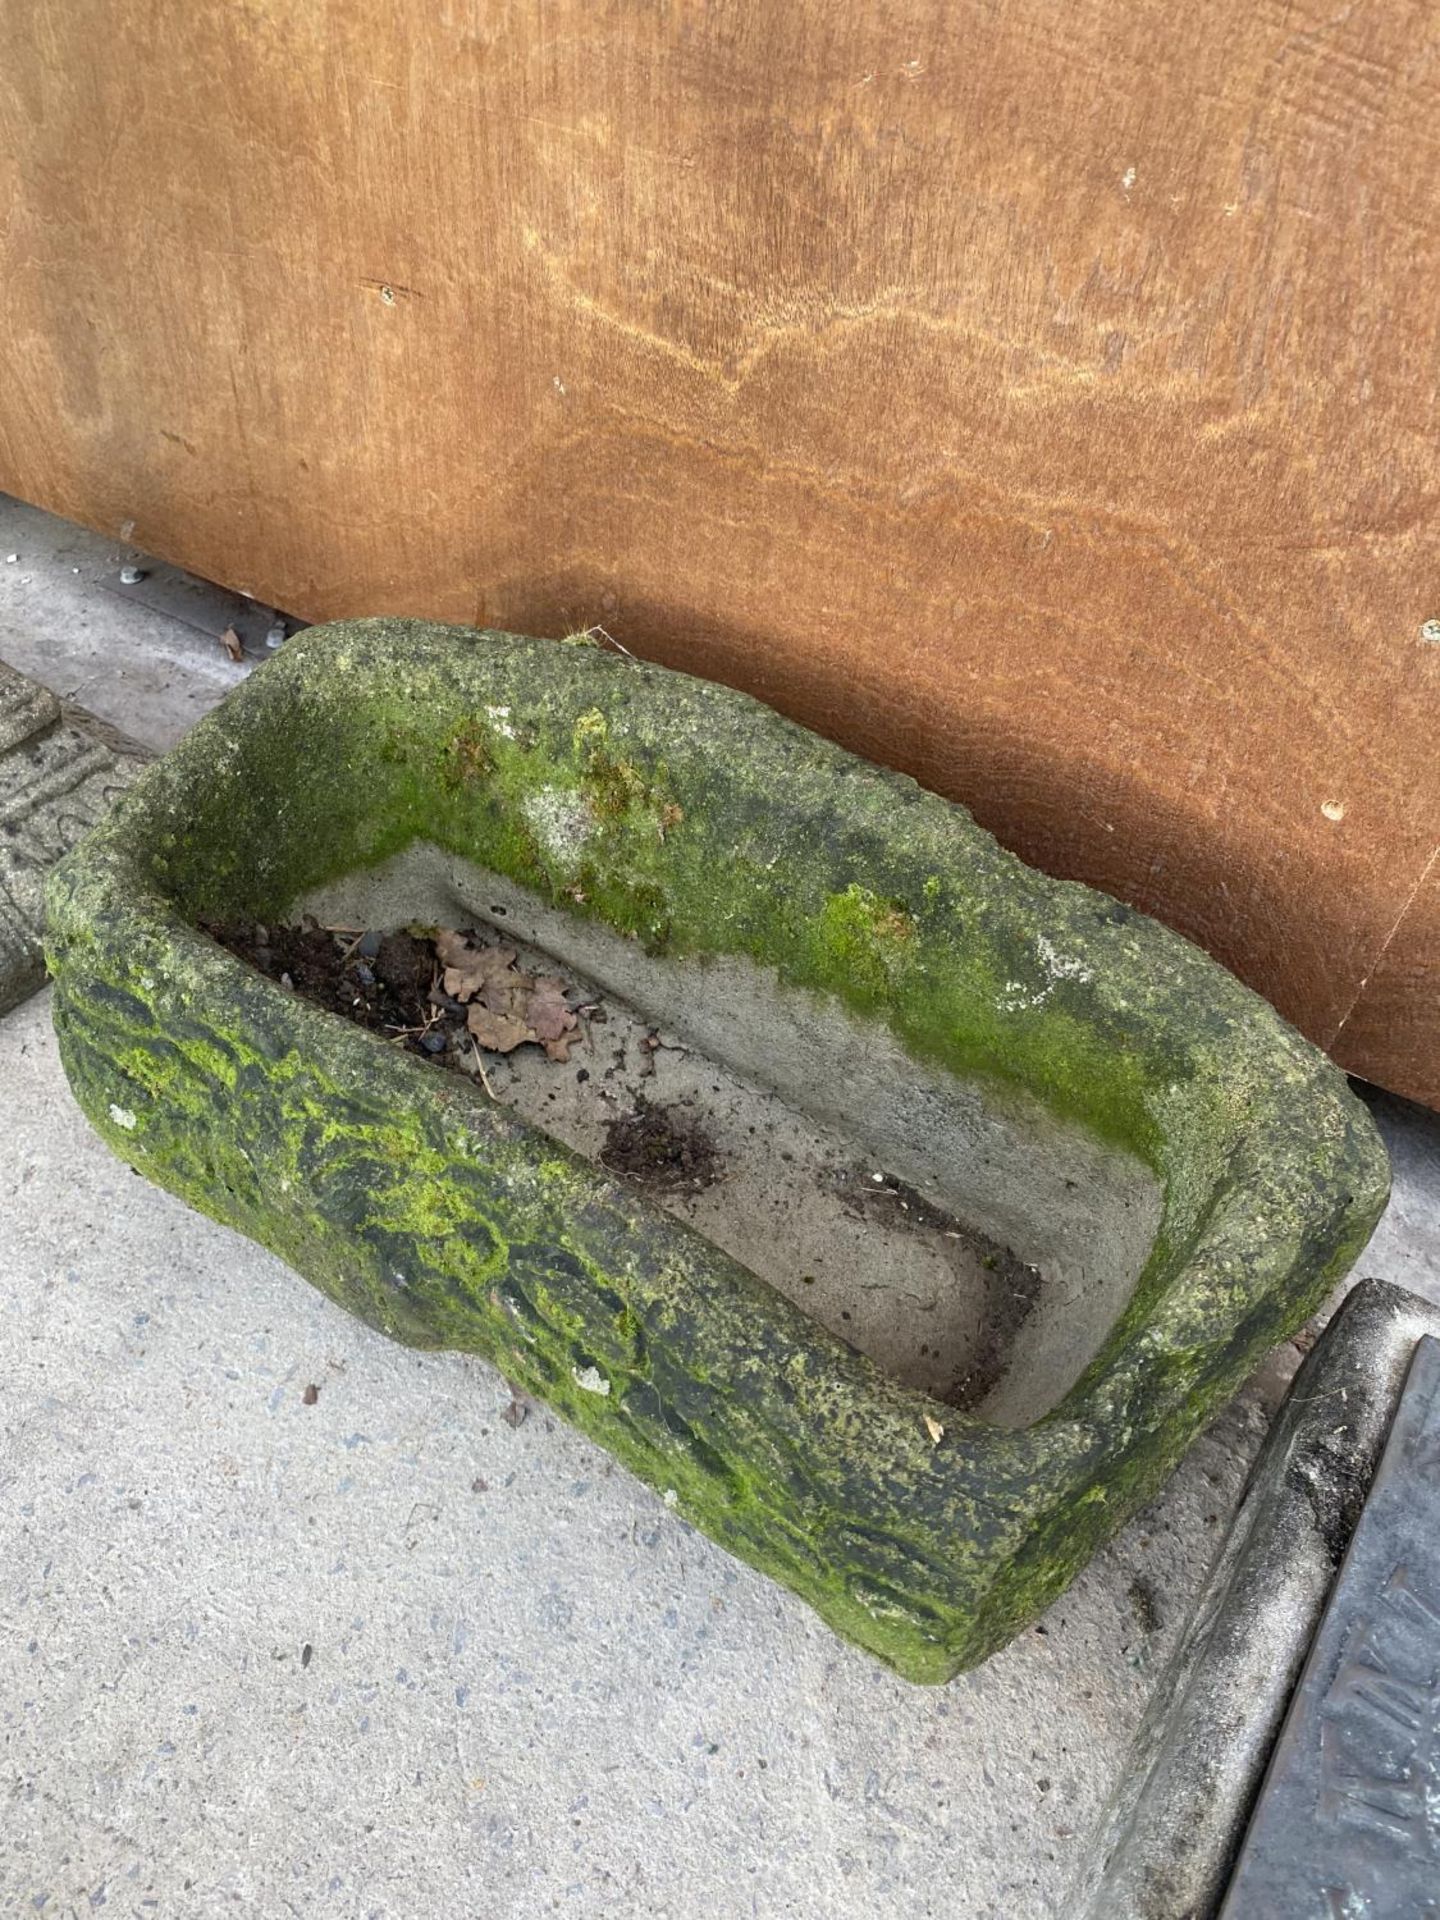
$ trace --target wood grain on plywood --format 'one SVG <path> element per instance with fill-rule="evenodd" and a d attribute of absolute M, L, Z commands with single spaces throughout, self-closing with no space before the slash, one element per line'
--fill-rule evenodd
<path fill-rule="evenodd" d="M 892 0 L 885 6 L 458 0 L 399 13 L 366 0 L 257 0 L 227 8 L 34 0 L 9 23 L 0 86 L 0 485 L 311 618 L 396 609 L 551 633 L 600 621 L 631 650 L 745 686 L 837 738 L 958 798 L 1027 858 L 1108 887 L 1192 934 L 1359 1070 L 1400 1090 L 1440 1098 L 1440 1008 L 1432 943 L 1392 946 L 1440 837 L 1440 782 L 1431 745 L 1440 649 L 1421 633 L 1440 612 L 1437 521 L 1440 18 L 1419 0 L 1179 9 L 1158 0 Z"/>

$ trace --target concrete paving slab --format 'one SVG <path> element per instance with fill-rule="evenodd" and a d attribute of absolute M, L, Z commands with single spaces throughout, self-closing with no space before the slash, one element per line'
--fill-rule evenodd
<path fill-rule="evenodd" d="M 42 994 L 0 1022 L 0 1076 L 9 1108 L 0 1146 L 0 1308 L 6 1333 L 0 1436 L 0 1731 L 13 1795 L 0 1830 L 0 1912 L 86 1913 L 99 1891 L 121 1912 L 525 1917 L 546 1912 L 664 1916 L 1035 1916 L 1048 1914 L 1125 1748 L 1264 1425 L 1254 1405 L 1240 1404 L 1196 1447 L 1163 1501 L 1102 1555 L 1045 1623 L 983 1669 L 941 1690 L 915 1689 L 833 1638 L 807 1608 L 697 1535 L 607 1457 L 538 1408 L 512 1428 L 505 1382 L 478 1360 L 404 1351 L 349 1319 L 271 1257 L 138 1179 L 92 1135 L 65 1090 Z"/>
<path fill-rule="evenodd" d="M 18 673 L 0 661 L 0 757 L 10 754 L 19 746 L 58 723 L 61 715 L 60 702 L 50 689 Z"/>
<path fill-rule="evenodd" d="M 0 494 L 0 658 L 157 752 L 169 746 L 266 655 L 264 635 L 274 617 L 268 608 L 140 555 L 120 537 L 111 541 Z M 218 637 L 230 624 L 238 628 L 245 648 L 241 662 L 233 661 Z M 121 584 L 121 569 L 136 560 L 144 577 L 134 588 Z"/>
<path fill-rule="evenodd" d="M 64 718 L 60 702 L 50 690 L 0 662 L 0 1013 L 38 989 L 46 976 L 42 946 L 44 880 L 52 865 L 103 817 L 142 763 L 142 749 L 125 750 L 107 729 L 104 738 L 79 717 Z"/>

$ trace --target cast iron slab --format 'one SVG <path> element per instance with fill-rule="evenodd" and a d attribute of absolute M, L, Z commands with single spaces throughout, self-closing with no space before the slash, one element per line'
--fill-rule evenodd
<path fill-rule="evenodd" d="M 1349 1294 L 1298 1372 L 1263 1447 L 1228 1536 L 1182 1640 L 1157 1691 L 1065 1911 L 1079 1920 L 1210 1920 L 1220 1907 L 1284 1719 L 1309 1655 L 1311 1676 L 1328 1656 L 1311 1646 L 1365 1502 L 1418 1342 L 1432 1349 L 1440 1337 L 1440 1308 L 1382 1280 L 1364 1280 Z M 1281 1831 L 1293 1864 L 1258 1900 L 1237 1891 L 1233 1913 L 1273 1920 L 1379 1920 L 1425 1908 L 1385 1906 L 1381 1895 L 1342 1874 L 1318 1886 L 1310 1871 L 1335 1864 L 1326 1844 L 1350 1825 L 1344 1801 L 1285 1787 Z M 1406 1569 L 1433 1567 L 1437 1534 L 1407 1522 Z M 1380 1834 L 1372 1861 L 1395 1870 L 1397 1899 L 1410 1884 L 1401 1848 Z M 1332 1758 L 1341 1725 L 1322 1736 Z M 1426 1617 L 1400 1602 L 1413 1626 Z M 1433 1515 L 1434 1488 L 1422 1497 Z"/>
<path fill-rule="evenodd" d="M 1258 999 L 1189 944 L 1103 895 L 1042 877 L 1002 851 L 962 810 L 850 755 L 733 691 L 588 647 L 383 619 L 308 631 L 256 673 L 151 772 L 51 881 L 49 937 L 61 1055 L 80 1103 L 113 1147 L 139 1169 L 275 1250 L 342 1303 L 402 1340 L 482 1351 L 593 1434 L 721 1542 L 803 1594 L 837 1628 L 917 1680 L 941 1680 L 999 1646 L 1048 1605 L 1106 1536 L 1153 1491 L 1204 1421 L 1265 1350 L 1314 1311 L 1367 1239 L 1386 1196 L 1389 1169 L 1375 1129 L 1337 1071 Z M 277 918 L 308 892 L 419 840 L 521 884 L 552 907 L 627 936 L 664 963 L 747 964 L 808 1005 L 833 1005 L 917 1063 L 980 1089 L 991 1111 L 1037 1113 L 1143 1162 L 1164 1195 L 1160 1228 L 1126 1308 L 1093 1361 L 1053 1411 L 1018 1431 L 987 1424 L 899 1384 L 689 1229 L 471 1088 L 298 1001 L 196 931 L 205 917 Z"/>
<path fill-rule="evenodd" d="M 1440 1339 L 1426 1337 L 1417 1347 L 1388 1442 L 1286 1720 L 1224 1905 L 1220 1920 L 1308 1920 L 1308 1916 L 1354 1916 L 1354 1920 L 1433 1920 L 1440 1915 Z"/>

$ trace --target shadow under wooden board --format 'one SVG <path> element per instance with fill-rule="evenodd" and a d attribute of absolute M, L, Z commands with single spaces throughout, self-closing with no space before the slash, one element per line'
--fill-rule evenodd
<path fill-rule="evenodd" d="M 630 650 L 745 687 L 842 742 L 959 799 L 1028 860 L 1108 888 L 1197 938 L 1354 1071 L 1440 1104 L 1440 834 L 1437 366 L 1440 362 L 1440 16 L 1422 0 L 1188 8 L 1162 0 L 887 0 L 887 5 L 463 0 L 403 10 L 359 0 L 196 8 L 179 0 L 36 0 L 7 20 L 0 102 L 0 486 L 308 618 L 394 610 L 550 633 L 601 623 Z"/>

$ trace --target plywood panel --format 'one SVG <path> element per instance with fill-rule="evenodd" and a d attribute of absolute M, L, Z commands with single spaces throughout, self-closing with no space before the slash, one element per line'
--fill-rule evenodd
<path fill-rule="evenodd" d="M 797 0 L 795 5 L 456 0 L 402 10 L 363 0 L 252 0 L 219 8 L 150 0 L 13 0 L 0 68 L 0 485 L 310 617 L 397 609 L 553 632 L 600 621 L 630 649 L 748 687 L 832 735 L 961 799 L 1027 858 L 1111 888 L 1200 939 L 1354 1067 L 1400 1090 L 1440 1098 L 1440 1007 L 1431 942 L 1395 943 L 1440 840 L 1433 711 L 1440 670 L 1436 431 L 1440 331 L 1440 16 L 1423 0 L 1174 7 L 1169 0 Z"/>
<path fill-rule="evenodd" d="M 1407 1062 L 1406 1092 L 1429 1105 L 1440 1108 L 1440 1063 L 1434 1041 L 1437 996 L 1440 988 L 1440 849 L 1438 845 L 1385 942 L 1357 987 L 1354 1002 L 1326 1043 L 1340 1063 L 1352 1072 L 1366 1073 L 1376 1059 L 1400 1059 Z"/>

